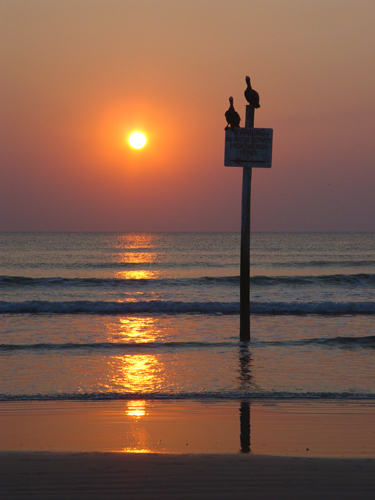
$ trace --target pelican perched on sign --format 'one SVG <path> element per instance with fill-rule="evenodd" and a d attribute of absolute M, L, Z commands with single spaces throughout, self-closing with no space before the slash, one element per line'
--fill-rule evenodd
<path fill-rule="evenodd" d="M 247 87 L 244 93 L 246 99 L 251 106 L 255 108 L 259 108 L 260 107 L 259 100 L 259 95 L 251 86 L 250 77 L 246 75 L 246 79 Z"/>
<path fill-rule="evenodd" d="M 225 129 L 227 130 L 229 128 L 233 129 L 234 128 L 239 127 L 240 121 L 241 120 L 239 115 L 235 110 L 233 104 L 233 97 L 229 97 L 230 106 L 228 110 L 226 111 L 225 116 L 226 120 L 228 124 Z"/>

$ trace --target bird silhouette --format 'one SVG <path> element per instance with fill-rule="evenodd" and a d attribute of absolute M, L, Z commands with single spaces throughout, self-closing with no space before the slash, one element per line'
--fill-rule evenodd
<path fill-rule="evenodd" d="M 251 106 L 255 108 L 259 108 L 260 107 L 259 100 L 259 95 L 251 86 L 250 77 L 246 75 L 246 79 L 247 87 L 244 93 L 246 99 Z"/>
<path fill-rule="evenodd" d="M 235 110 L 233 104 L 233 97 L 229 97 L 230 106 L 228 110 L 226 111 L 225 116 L 226 120 L 228 124 L 225 128 L 225 130 L 232 129 L 239 127 L 240 121 L 241 120 L 239 115 Z"/>

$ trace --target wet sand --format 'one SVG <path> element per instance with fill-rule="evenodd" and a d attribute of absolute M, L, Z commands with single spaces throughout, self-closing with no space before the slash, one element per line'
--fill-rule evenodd
<path fill-rule="evenodd" d="M 315 402 L 233 401 L 229 402 L 155 401 L 42 402 L 28 402 L 0 403 L 0 499 L 10 499 L 166 499 L 170 498 L 219 499 L 369 499 L 375 498 L 375 405 L 367 402 Z"/>
<path fill-rule="evenodd" d="M 223 454 L 249 453 L 281 456 L 375 458 L 375 406 L 374 402 L 298 401 L 197 401 L 193 400 L 139 401 L 50 401 L 0 402 L 0 451 L 103 452 Z"/>

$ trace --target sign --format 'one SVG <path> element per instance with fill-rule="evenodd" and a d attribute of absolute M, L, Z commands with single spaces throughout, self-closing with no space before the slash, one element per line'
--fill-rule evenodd
<path fill-rule="evenodd" d="M 272 154 L 273 129 L 263 128 L 239 128 L 225 130 L 225 156 L 224 165 L 230 167 L 266 168 L 271 168 Z"/>

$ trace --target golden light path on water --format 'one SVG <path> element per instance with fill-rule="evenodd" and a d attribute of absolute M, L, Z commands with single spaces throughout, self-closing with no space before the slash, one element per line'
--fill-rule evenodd
<path fill-rule="evenodd" d="M 131 233 L 129 234 L 123 234 L 118 236 L 118 242 L 117 246 L 118 250 L 134 250 L 147 249 L 147 250 L 151 249 L 156 248 L 156 242 L 157 236 L 152 234 L 143 234 Z"/>
<path fill-rule="evenodd" d="M 160 330 L 155 327 L 154 320 L 152 317 L 140 317 L 136 318 L 132 317 L 125 317 L 120 319 L 120 334 L 124 335 L 126 339 L 133 342 L 142 343 L 152 342 L 156 340 L 160 335 Z"/>
<path fill-rule="evenodd" d="M 145 251 L 145 249 L 150 250 L 156 247 L 156 236 L 147 234 L 132 234 L 128 235 L 123 235 L 119 237 L 118 248 L 119 252 L 116 259 L 118 264 L 142 265 L 155 263 L 158 259 L 158 253 L 151 251 Z M 160 277 L 160 271 L 141 269 L 143 270 L 123 270 L 115 272 L 115 278 L 120 279 L 131 279 L 135 280 L 150 279 L 154 279 Z"/>
<path fill-rule="evenodd" d="M 138 401 L 131 401 L 127 402 L 127 409 L 126 413 L 128 416 L 132 416 L 138 418 L 146 415 L 146 402 L 142 400 Z"/>
<path fill-rule="evenodd" d="M 124 390 L 128 393 L 154 392 L 162 387 L 165 375 L 164 365 L 158 360 L 157 356 L 150 354 L 126 354 L 112 357 L 109 362 L 110 384 L 115 390 Z M 161 335 L 160 329 L 156 328 L 152 317 L 121 317 L 117 329 L 110 328 L 108 332 L 110 340 L 116 338 L 120 342 L 138 343 L 142 344 L 152 342 Z M 122 452 L 147 453 L 153 452 L 146 445 L 149 439 L 146 428 L 142 426 L 132 426 L 132 441 L 138 443 L 132 447 L 123 448 Z M 136 421 L 147 416 L 147 402 L 143 400 L 131 400 L 126 402 L 126 415 Z"/>
<path fill-rule="evenodd" d="M 139 264 L 152 263 L 156 262 L 157 258 L 157 254 L 152 252 L 142 252 L 138 253 L 134 252 L 127 252 L 118 256 L 118 263 L 125 264 Z"/>
<path fill-rule="evenodd" d="M 121 356 L 117 356 L 110 361 L 112 374 L 111 381 L 113 387 L 122 388 L 131 393 L 153 392 L 162 387 L 164 367 L 155 355 L 149 354 L 127 354 Z M 158 253 L 144 250 L 150 250 L 156 246 L 155 235 L 123 235 L 119 241 L 117 260 L 118 264 L 129 264 L 138 265 L 151 264 L 157 261 Z M 119 318 L 119 327 L 114 332 L 112 329 L 108 332 L 110 339 L 117 338 L 119 342 L 144 343 L 154 342 L 161 334 L 160 329 L 156 328 L 154 319 L 150 317 L 130 317 L 126 316 Z M 115 273 L 116 279 L 135 280 L 157 279 L 161 273 L 157 271 L 141 269 L 143 270 L 122 270 Z M 133 439 L 137 442 L 136 446 L 124 448 L 122 452 L 133 453 L 149 453 L 153 450 L 147 449 L 147 435 L 144 427 L 133 428 Z M 147 403 L 143 400 L 131 400 L 126 403 L 126 415 L 136 420 L 147 417 Z"/>
<path fill-rule="evenodd" d="M 125 389 L 129 393 L 152 392 L 163 386 L 164 366 L 154 354 L 140 354 L 136 353 L 110 357 L 111 361 L 112 373 L 111 380 L 113 387 Z M 161 336 L 161 332 L 156 328 L 152 317 L 124 317 L 120 319 L 119 328 L 115 329 L 109 327 L 108 335 L 110 342 L 117 338 L 117 342 L 126 343 L 137 344 L 151 343 Z"/>
<path fill-rule="evenodd" d="M 156 271 L 142 270 L 135 270 L 133 271 L 123 271 L 117 272 L 116 271 L 115 278 L 120 279 L 135 279 L 133 280 L 140 279 L 138 280 L 147 279 L 155 279 L 159 277 L 160 276 L 160 272 Z"/>
<path fill-rule="evenodd" d="M 123 389 L 128 393 L 142 393 L 153 392 L 161 387 L 163 375 L 163 367 L 155 355 L 133 354 L 113 357 L 111 362 L 115 370 L 113 373 L 111 381 L 114 387 Z"/>

